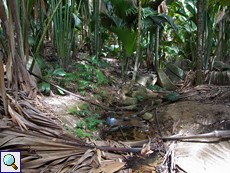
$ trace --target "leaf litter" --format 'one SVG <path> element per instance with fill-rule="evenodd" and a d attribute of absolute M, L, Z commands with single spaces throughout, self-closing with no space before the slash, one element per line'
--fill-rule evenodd
<path fill-rule="evenodd" d="M 24 93 L 19 91 L 17 104 L 14 99 L 15 92 L 8 90 L 7 99 L 8 97 L 8 106 L 10 117 L 5 117 L 0 120 L 1 127 L 0 140 L 0 149 L 3 151 L 21 151 L 21 159 L 22 172 L 99 172 L 105 172 L 109 173 L 116 172 L 123 169 L 125 172 L 126 163 L 126 159 L 136 153 L 142 154 L 150 154 L 152 149 L 163 147 L 159 145 L 155 147 L 150 144 L 157 143 L 149 138 L 149 140 L 133 142 L 100 141 L 91 141 L 90 144 L 82 141 L 82 140 L 66 131 L 52 116 L 50 117 L 31 105 L 32 101 L 25 97 Z M 0 103 L 1 105 L 3 103 L 1 98 Z"/>

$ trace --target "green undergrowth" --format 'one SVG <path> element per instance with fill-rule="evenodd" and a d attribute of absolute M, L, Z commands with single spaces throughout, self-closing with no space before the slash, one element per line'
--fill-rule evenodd
<path fill-rule="evenodd" d="M 170 92 L 172 93 L 169 93 L 166 97 L 167 100 L 173 102 L 177 101 L 178 99 L 179 101 L 179 94 L 175 92 Z"/>
<path fill-rule="evenodd" d="M 85 119 L 83 120 L 78 123 L 77 124 L 77 131 L 79 136 L 77 137 L 89 137 L 91 136 L 86 136 L 89 134 L 85 134 L 83 130 L 86 129 L 84 130 L 94 131 L 98 129 L 98 128 L 102 123 L 102 121 L 100 119 L 99 121 L 100 115 L 96 113 L 93 113 L 89 110 L 88 105 L 84 104 L 79 104 L 78 107 L 79 108 L 75 107 L 74 108 L 69 110 L 68 112 L 70 112 L 73 116 L 77 116 Z M 74 132 L 75 134 L 77 133 L 75 132 Z"/>
<path fill-rule="evenodd" d="M 147 87 L 147 88 L 151 90 L 155 90 L 160 91 L 161 90 L 165 90 L 165 88 L 163 88 L 157 85 L 151 85 Z"/>
<path fill-rule="evenodd" d="M 62 80 L 60 84 L 65 87 L 66 86 L 71 82 L 75 83 L 77 86 L 78 91 L 80 91 L 83 96 L 85 94 L 85 90 L 92 89 L 97 89 L 97 86 L 108 85 L 112 84 L 112 80 L 107 78 L 104 74 L 98 67 L 107 67 L 110 65 L 104 61 L 96 60 L 93 58 L 89 58 L 89 65 L 88 63 L 76 62 L 72 64 L 72 68 L 77 72 L 71 73 L 67 73 Z"/>
<path fill-rule="evenodd" d="M 98 86 L 109 85 L 115 84 L 114 83 L 112 79 L 105 76 L 102 70 L 98 69 L 100 68 L 107 67 L 111 66 L 106 62 L 99 59 L 98 61 L 95 57 L 85 57 L 89 60 L 87 61 L 75 62 L 71 64 L 71 68 L 75 72 L 69 73 L 65 72 L 62 68 L 58 68 L 54 69 L 53 67 L 50 67 L 50 69 L 46 69 L 44 70 L 45 74 L 46 75 L 42 77 L 46 80 L 49 81 L 52 79 L 57 82 L 58 82 L 61 87 L 66 88 L 71 83 L 73 83 L 77 85 L 76 89 L 83 95 L 85 95 L 87 91 L 88 90 L 92 89 L 96 90 Z M 50 84 L 45 82 L 41 82 L 39 86 L 42 92 L 46 92 L 46 93 L 50 91 Z M 64 92 L 60 90 L 58 91 L 62 94 L 64 94 Z"/>
<path fill-rule="evenodd" d="M 81 128 L 77 128 L 77 129 L 70 127 L 66 125 L 64 125 L 64 126 L 66 130 L 80 138 L 87 138 L 87 137 L 91 138 L 92 136 L 92 134 L 84 132 Z"/>

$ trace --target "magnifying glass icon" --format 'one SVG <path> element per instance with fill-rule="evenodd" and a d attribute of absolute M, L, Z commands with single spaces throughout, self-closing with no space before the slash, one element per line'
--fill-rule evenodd
<path fill-rule="evenodd" d="M 15 164 L 15 159 L 13 155 L 9 154 L 8 154 L 4 156 L 3 160 L 4 164 L 8 166 L 12 166 L 16 171 L 18 168 Z"/>

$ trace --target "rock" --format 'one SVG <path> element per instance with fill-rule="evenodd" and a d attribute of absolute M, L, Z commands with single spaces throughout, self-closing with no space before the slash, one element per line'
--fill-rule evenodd
<path fill-rule="evenodd" d="M 148 121 L 151 123 L 152 123 L 156 120 L 153 118 Z"/>
<path fill-rule="evenodd" d="M 166 75 L 170 77 L 168 78 L 174 83 L 181 82 L 185 79 L 186 75 L 184 71 L 175 65 L 170 63 L 167 67 L 165 71 Z"/>
<path fill-rule="evenodd" d="M 130 97 L 126 97 L 126 99 L 121 103 L 124 105 L 128 105 L 126 106 L 133 105 L 137 104 L 138 100 L 137 98 Z"/>
<path fill-rule="evenodd" d="M 112 132 L 115 132 L 119 130 L 119 126 L 115 126 L 109 129 L 111 130 L 108 131 Z"/>
<path fill-rule="evenodd" d="M 147 91 L 146 88 L 142 87 L 138 87 L 138 90 L 137 91 L 133 91 L 132 96 L 132 97 L 136 97 L 138 100 L 142 99 L 141 101 L 144 100 L 148 99 Z M 138 98 L 139 96 L 139 99 Z"/>
<path fill-rule="evenodd" d="M 221 72 L 217 72 L 216 80 L 217 84 L 218 85 L 222 85 L 223 83 L 223 73 Z"/>
<path fill-rule="evenodd" d="M 128 117 L 124 117 L 124 121 L 130 121 L 132 120 Z"/>
<path fill-rule="evenodd" d="M 191 66 L 190 64 L 193 63 L 188 59 L 180 59 L 176 61 L 175 64 L 177 66 L 184 71 L 189 71 Z"/>
<path fill-rule="evenodd" d="M 153 118 L 153 115 L 150 113 L 144 113 L 146 114 L 142 115 L 142 119 L 147 120 L 149 120 Z"/>
<path fill-rule="evenodd" d="M 157 99 L 156 101 L 155 99 L 155 104 L 158 105 L 162 103 L 164 101 L 161 99 Z"/>
<path fill-rule="evenodd" d="M 183 80 L 185 79 L 186 75 L 186 73 L 181 69 L 177 66 L 173 64 L 169 64 L 167 67 L 167 69 L 168 69 L 177 76 Z"/>
<path fill-rule="evenodd" d="M 157 81 L 157 75 L 153 74 L 137 74 L 136 78 L 136 82 L 144 86 L 155 85 L 155 84 Z"/>
<path fill-rule="evenodd" d="M 158 83 L 159 85 L 167 90 L 172 91 L 176 90 L 177 88 L 171 81 L 163 71 L 162 69 L 158 69 L 157 71 L 158 77 Z"/>
<path fill-rule="evenodd" d="M 209 84 L 220 85 L 230 85 L 230 71 L 212 71 L 208 76 L 206 81 L 205 82 Z"/>
<path fill-rule="evenodd" d="M 176 83 L 184 81 L 176 75 L 167 68 L 166 67 L 165 71 L 164 71 L 169 78 L 172 82 L 173 83 L 175 84 Z"/>
<path fill-rule="evenodd" d="M 127 124 L 123 126 L 123 129 L 126 130 L 130 129 L 132 126 L 129 124 Z"/>
<path fill-rule="evenodd" d="M 215 61 L 213 65 L 212 70 L 227 71 L 229 71 L 230 70 L 230 66 L 221 61 Z"/>
<path fill-rule="evenodd" d="M 37 75 L 37 76 L 42 77 L 41 69 L 40 68 L 37 62 L 38 61 L 35 61 L 34 66 L 32 72 Z M 26 67 L 27 69 L 28 70 L 29 70 L 32 64 L 33 58 L 34 57 L 29 56 L 29 60 Z M 36 82 L 39 82 L 41 80 L 33 76 L 31 77 L 34 78 Z"/>
<path fill-rule="evenodd" d="M 138 107 L 134 105 L 128 105 L 130 106 L 126 106 L 122 107 L 123 110 L 136 111 L 138 110 Z"/>
<path fill-rule="evenodd" d="M 224 71 L 223 74 L 223 85 L 229 85 L 230 83 L 230 71 Z"/>

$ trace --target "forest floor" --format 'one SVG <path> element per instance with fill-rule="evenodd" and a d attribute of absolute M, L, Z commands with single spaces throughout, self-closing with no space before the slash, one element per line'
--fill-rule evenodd
<path fill-rule="evenodd" d="M 46 113 L 50 113 L 59 120 L 59 123 L 63 125 L 68 124 L 76 129 L 76 124 L 85 119 L 85 117 L 74 116 L 68 111 L 79 106 L 76 106 L 80 104 L 88 104 L 90 112 L 99 114 L 101 117 L 102 123 L 96 131 L 90 131 L 86 129 L 84 131 L 91 133 L 95 139 L 102 140 L 110 140 L 137 141 L 147 139 L 149 135 L 151 138 L 160 137 L 166 137 L 174 135 L 180 135 L 184 136 L 208 133 L 218 130 L 230 130 L 230 93 L 229 86 L 202 85 L 197 87 L 192 86 L 174 91 L 179 94 L 179 100 L 174 102 L 166 102 L 165 100 L 154 109 L 148 112 L 154 115 L 154 121 L 150 122 L 141 118 L 138 115 L 141 111 L 150 109 L 154 106 L 151 103 L 151 99 L 140 102 L 136 105 L 140 108 L 136 111 L 127 111 L 120 109 L 118 102 L 122 99 L 121 90 L 119 86 L 125 86 L 121 78 L 116 78 L 120 73 L 116 66 L 112 66 L 108 69 L 103 69 L 106 75 L 111 75 L 112 78 L 115 78 L 119 85 L 113 85 L 99 88 L 97 91 L 88 91 L 84 97 L 93 102 L 97 102 L 98 104 L 102 104 L 122 113 L 120 116 L 116 116 L 116 123 L 112 127 L 106 123 L 108 118 L 108 111 L 101 109 L 95 109 L 95 106 L 91 105 L 72 95 L 60 96 L 54 87 L 52 90 L 54 94 L 49 96 L 39 97 L 40 106 L 38 105 L 39 109 Z M 207 161 L 204 154 L 197 155 L 206 162 L 197 168 L 194 164 L 192 169 L 188 164 L 182 163 L 180 159 L 175 160 L 176 167 L 191 173 L 195 169 L 196 171 L 203 172 L 210 171 L 207 167 L 209 160 Z M 138 163 L 142 164 L 137 167 L 131 166 L 134 172 L 142 171 L 146 172 L 157 169 L 161 164 L 162 156 L 156 161 L 157 165 L 145 160 L 145 163 L 139 162 Z M 167 92 L 152 91 L 148 89 L 148 95 L 155 94 L 159 99 Z M 77 86 L 70 84 L 66 89 L 78 95 Z M 106 95 L 104 101 L 95 99 L 94 95 L 101 94 L 102 90 Z M 183 156 L 179 155 L 178 158 L 183 157 L 189 152 L 184 150 Z M 172 143 L 165 143 L 169 149 Z M 119 127 L 117 131 L 112 128 Z M 186 158 L 193 158 L 188 155 L 187 154 Z M 194 150 L 190 145 L 189 150 Z M 129 121 L 124 121 L 125 117 Z M 116 73 L 116 77 L 112 75 Z M 159 124 L 156 122 L 158 118 Z M 215 172 L 219 167 L 215 168 Z M 127 81 L 126 86 L 129 85 Z M 191 159 L 189 162 L 192 163 Z"/>

